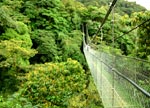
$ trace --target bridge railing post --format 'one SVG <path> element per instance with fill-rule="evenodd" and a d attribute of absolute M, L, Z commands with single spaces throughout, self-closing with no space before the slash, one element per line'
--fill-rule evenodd
<path fill-rule="evenodd" d="M 103 68 L 102 64 L 103 66 L 102 59 L 103 61 L 102 57 L 103 59 L 102 55 L 103 53 L 100 54 L 101 62 L 100 61 L 101 65 L 101 95 L 103 95 L 102 92 L 103 88 L 102 83 L 103 85 L 103 76 L 102 78 L 103 74 Z"/>

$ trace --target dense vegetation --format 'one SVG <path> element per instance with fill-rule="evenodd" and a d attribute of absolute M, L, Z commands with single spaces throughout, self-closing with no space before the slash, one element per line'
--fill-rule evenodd
<path fill-rule="evenodd" d="M 116 6 L 116 12 L 120 14 L 121 15 L 127 14 L 130 15 L 134 12 L 138 12 L 145 11 L 147 10 L 143 7 L 137 4 L 135 3 L 137 2 L 130 2 L 123 0 L 118 0 Z M 79 1 L 86 5 L 86 6 L 90 6 L 90 5 L 99 7 L 104 6 L 109 6 L 112 1 L 113 0 L 77 0 Z"/>
<path fill-rule="evenodd" d="M 84 22 L 88 24 L 89 34 L 92 37 L 97 30 L 100 23 L 106 14 L 108 7 L 106 3 L 94 1 L 88 6 L 74 0 L 5 0 L 1 0 L 0 5 L 0 103 L 0 107 L 3 108 L 24 108 L 74 108 L 102 107 L 102 104 L 91 80 L 82 50 L 82 37 L 81 26 Z M 137 31 L 115 41 L 115 47 L 121 51 L 125 55 L 130 55 L 146 59 L 150 59 L 150 39 L 148 35 L 150 31 L 149 27 L 150 23 L 146 23 L 145 25 L 140 27 Z M 116 37 L 127 31 L 136 25 L 148 19 L 150 15 L 150 11 L 144 12 L 135 12 L 136 8 L 128 9 L 122 9 L 123 13 L 117 9 L 115 16 L 116 21 L 115 24 L 115 37 Z M 99 38 L 100 33 L 93 42 L 97 45 L 105 44 L 107 47 L 111 47 L 111 15 L 103 28 L 104 35 L 102 44 Z M 126 1 L 125 8 L 131 5 L 138 6 L 134 3 L 129 5 Z M 139 6 L 137 11 L 142 11 L 146 9 Z M 122 7 L 120 3 L 117 8 Z M 97 5 L 92 5 L 92 3 L 96 3 Z M 124 13 L 128 14 L 123 15 Z"/>

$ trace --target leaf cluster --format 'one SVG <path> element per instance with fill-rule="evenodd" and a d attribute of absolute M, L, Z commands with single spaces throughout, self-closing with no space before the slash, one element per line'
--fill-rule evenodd
<path fill-rule="evenodd" d="M 34 104 L 42 104 L 46 106 L 58 106 L 67 107 L 67 102 L 69 98 L 73 95 L 82 91 L 86 87 L 85 82 L 86 84 L 86 75 L 82 67 L 78 62 L 74 60 L 68 59 L 67 62 L 55 63 L 47 63 L 39 65 L 34 65 L 29 68 L 30 70 L 30 71 L 26 76 L 27 82 L 22 86 L 23 92 L 22 90 L 22 95 L 27 98 Z"/>

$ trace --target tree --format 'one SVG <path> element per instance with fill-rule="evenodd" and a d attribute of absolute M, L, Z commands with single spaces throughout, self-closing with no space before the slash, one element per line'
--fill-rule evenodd
<path fill-rule="evenodd" d="M 54 106 L 61 107 L 67 107 L 67 103 L 68 99 L 72 97 L 74 95 L 80 92 L 86 87 L 85 82 L 86 84 L 86 75 L 79 62 L 76 61 L 71 59 L 68 59 L 67 62 L 55 63 L 49 63 L 34 65 L 29 68 L 30 72 L 26 75 L 27 82 L 22 86 L 22 96 L 27 98 L 35 105 L 39 104 L 43 105 L 43 107 L 49 106 L 54 107 Z"/>
<path fill-rule="evenodd" d="M 24 46 L 24 42 L 23 41 L 19 41 L 15 40 L 11 39 L 13 40 L 9 40 L 1 41 L 0 44 L 0 71 L 1 69 L 0 76 L 0 88 L 1 88 L 0 90 L 7 91 L 11 91 L 11 92 L 18 89 L 17 85 L 19 81 L 18 80 L 17 78 L 19 73 L 21 73 L 24 69 L 26 67 L 29 65 L 29 58 L 35 55 L 36 51 L 31 49 L 22 47 L 23 44 Z"/>
<path fill-rule="evenodd" d="M 9 1 L 9 0 L 6 2 L 2 2 L 0 5 L 2 5 L 0 8 L 0 31 L 1 29 L 0 38 L 0 71 L 1 69 L 0 76 L 0 89 L 4 91 L 8 89 L 9 92 L 9 90 L 11 91 L 16 90 L 17 86 L 16 84 L 18 81 L 17 77 L 16 76 L 23 71 L 24 71 L 24 67 L 28 66 L 30 64 L 29 62 L 29 58 L 35 55 L 36 51 L 32 49 L 31 50 L 32 42 L 30 38 L 29 31 L 27 25 L 23 23 L 24 19 L 23 15 L 18 12 L 18 10 L 20 6 L 20 1 Z M 19 16 L 20 14 L 20 21 L 17 21 Z M 15 6 L 16 10 L 17 11 L 13 11 L 15 10 L 14 8 Z M 14 5 L 14 7 L 13 6 L 11 5 Z"/>
<path fill-rule="evenodd" d="M 117 13 L 119 13 L 121 15 L 127 14 L 130 15 L 134 12 L 139 12 L 147 10 L 144 8 L 144 7 L 137 4 L 135 3 L 137 2 L 129 2 L 125 0 L 119 0 L 117 3 L 115 8 Z M 77 0 L 79 1 L 86 5 L 87 6 L 91 6 L 89 5 L 99 7 L 105 6 L 109 7 L 109 6 L 112 1 L 113 0 L 104 0 L 106 1 L 102 0 L 91 0 L 93 1 L 89 0 Z"/>
<path fill-rule="evenodd" d="M 138 30 L 137 31 L 137 41 L 136 39 L 137 43 L 137 51 L 135 55 L 136 55 L 141 58 L 146 59 L 148 59 L 149 54 L 150 55 L 149 51 L 150 53 L 150 44 L 149 46 L 150 40 L 149 34 L 150 32 L 150 26 L 149 28 L 150 24 L 149 21 L 144 24 L 145 25 L 140 26 Z M 143 23 L 143 22 L 148 20 L 150 17 L 149 18 L 150 12 L 148 11 L 144 12 L 135 13 L 133 14 L 132 19 L 133 25 L 137 25 Z"/>

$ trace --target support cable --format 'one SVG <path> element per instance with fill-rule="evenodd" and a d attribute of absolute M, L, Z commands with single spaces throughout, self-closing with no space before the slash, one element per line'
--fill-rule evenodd
<path fill-rule="evenodd" d="M 102 22 L 100 27 L 98 29 L 96 33 L 93 38 L 94 39 L 100 31 L 107 19 L 111 12 L 117 1 L 118 0 L 113 0 L 113 2 L 112 2 L 110 7 L 108 11 L 107 10 L 107 15 L 106 13 L 105 17 Z"/>
<path fill-rule="evenodd" d="M 113 70 L 112 73 L 113 71 L 112 76 L 113 76 L 112 79 L 113 80 L 112 85 L 113 89 L 112 87 L 112 97 L 113 95 L 112 100 L 112 108 L 115 104 L 115 100 L 114 102 L 115 98 L 115 72 Z M 114 7 L 112 9 L 112 42 L 113 46 L 112 46 L 114 49 L 114 23 L 115 17 L 114 19 L 114 14 L 115 4 Z M 114 68 L 115 61 L 115 56 L 112 56 L 112 60 L 114 63 L 112 64 Z"/>
<path fill-rule="evenodd" d="M 121 38 L 127 34 L 128 34 L 139 27 L 145 24 L 145 23 L 150 21 L 150 19 L 147 20 L 135 27 L 128 31 L 116 38 L 114 39 L 116 40 L 120 38 Z"/>

